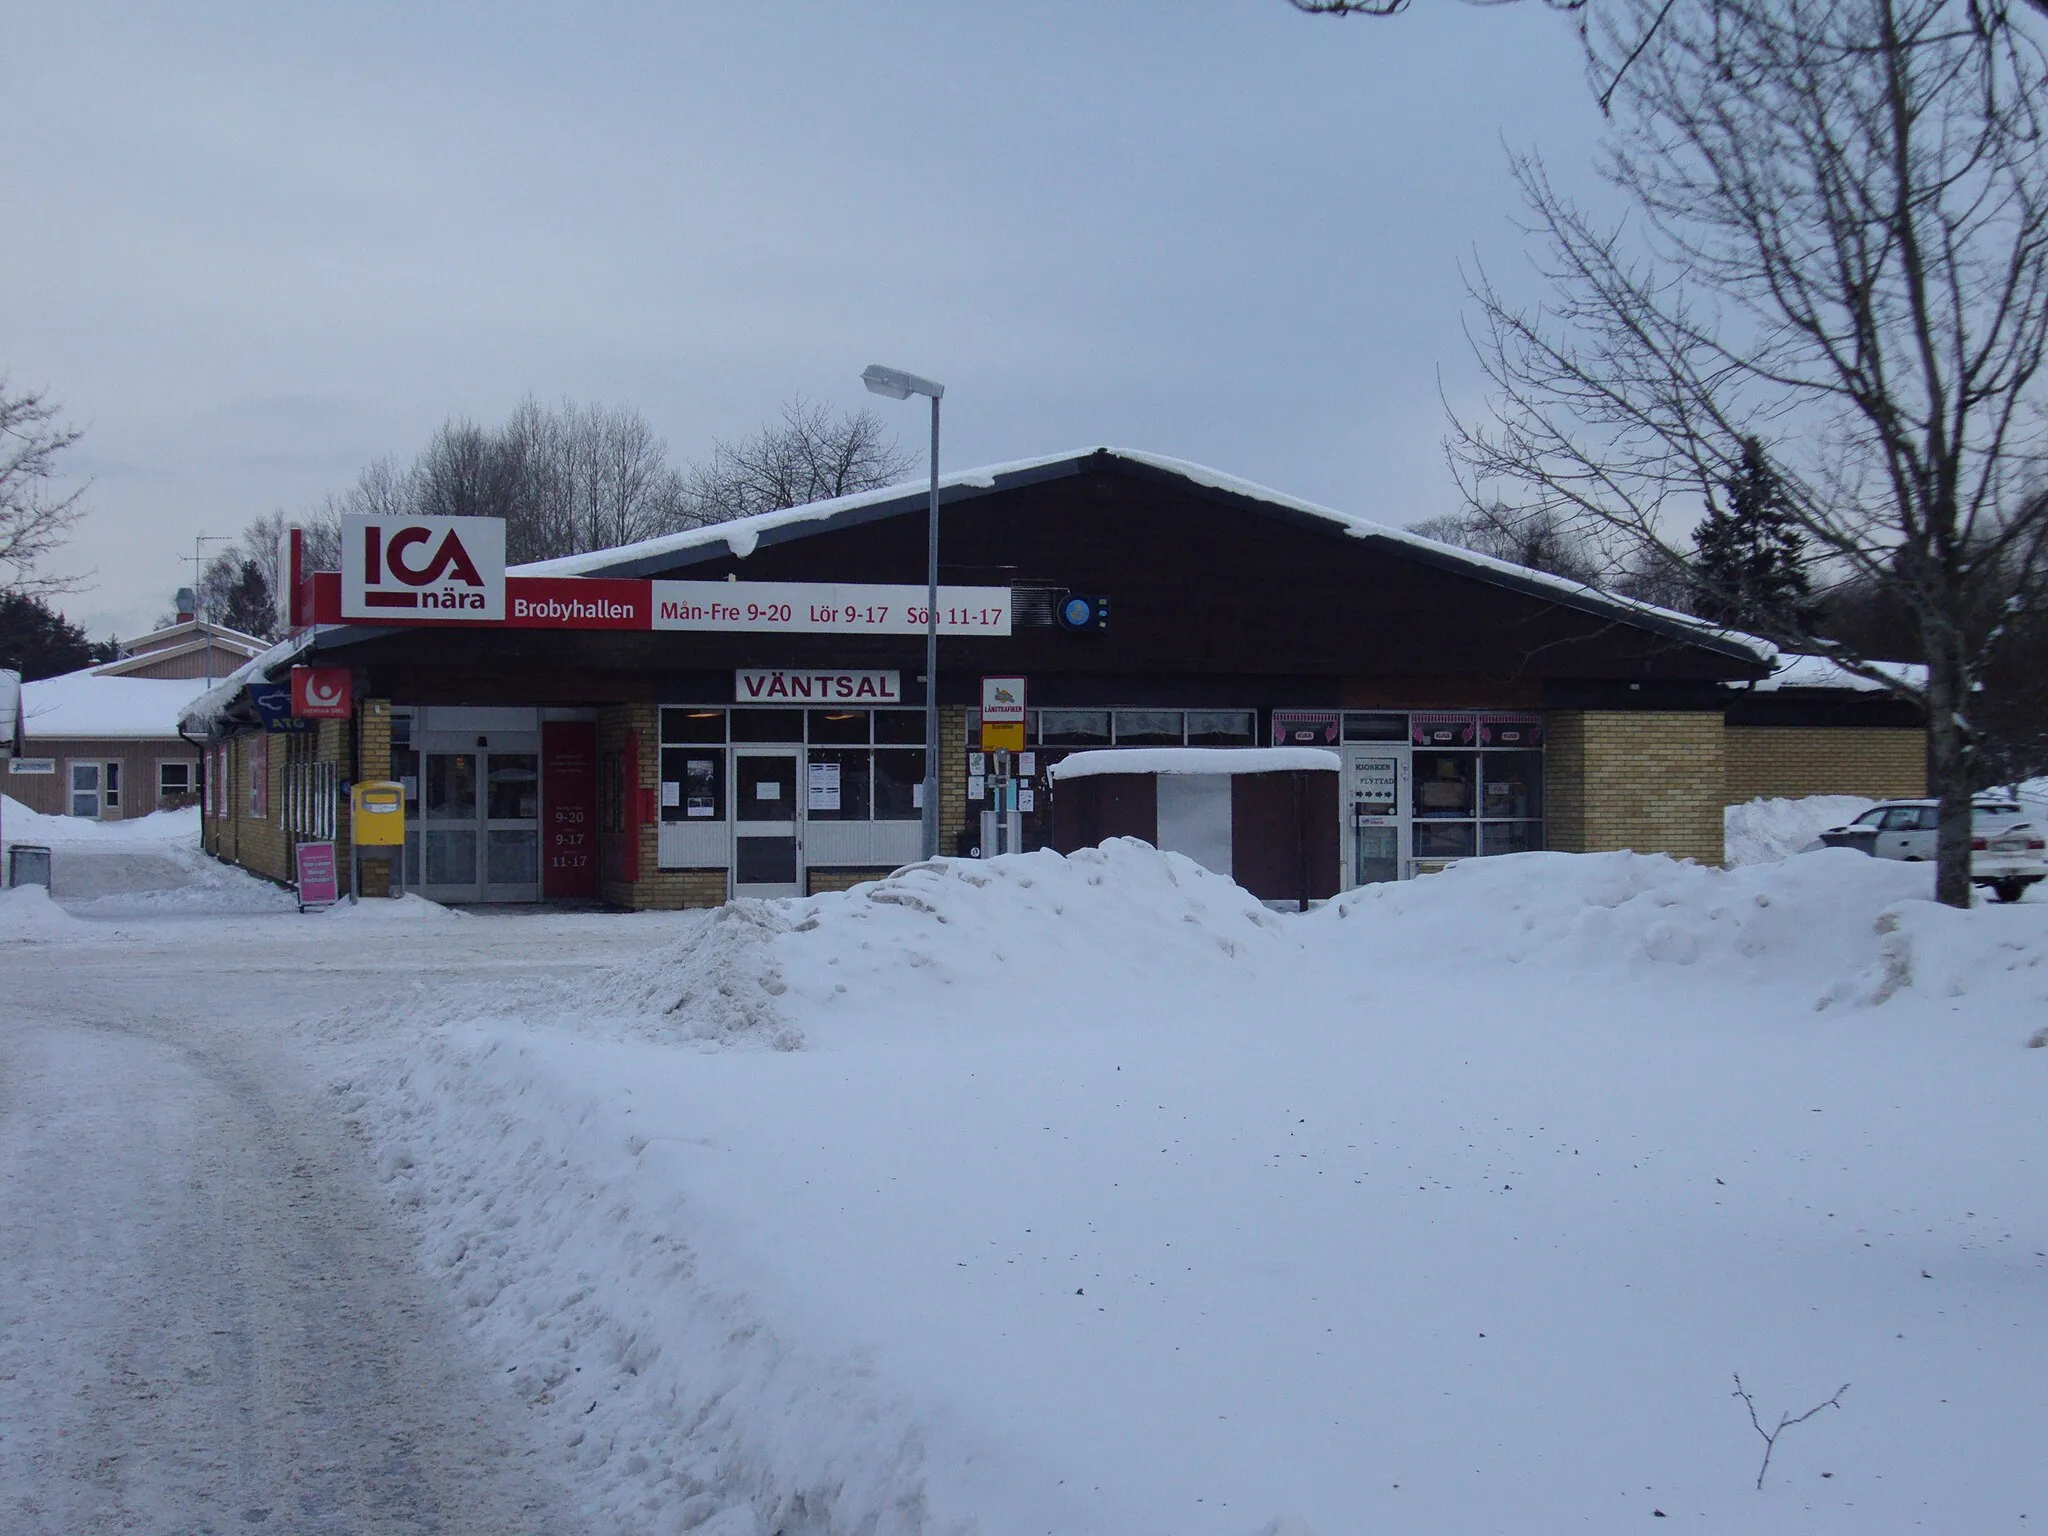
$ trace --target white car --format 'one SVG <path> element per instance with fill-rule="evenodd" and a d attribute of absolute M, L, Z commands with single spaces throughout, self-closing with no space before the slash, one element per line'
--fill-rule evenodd
<path fill-rule="evenodd" d="M 2018 901 L 2028 886 L 2048 877 L 2048 837 L 2017 800 L 1987 797 L 1976 800 L 1973 812 L 1971 882 L 1988 888 L 2002 902 Z M 1938 833 L 1938 801 L 1926 799 L 1887 801 L 1868 810 L 1849 824 L 1819 834 L 1823 846 L 1856 847 L 1877 857 L 1911 861 L 1932 861 L 1936 856 Z"/>

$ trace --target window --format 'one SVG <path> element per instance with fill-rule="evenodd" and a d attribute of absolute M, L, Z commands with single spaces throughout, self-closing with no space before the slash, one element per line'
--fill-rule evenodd
<path fill-rule="evenodd" d="M 1106 710 L 1066 710 L 1047 709 L 1039 711 L 1039 742 L 1047 746 L 1075 746 L 1084 747 L 1107 746 L 1111 743 L 1110 712 Z"/>
<path fill-rule="evenodd" d="M 1417 818 L 1444 819 L 1469 819 L 1474 816 L 1477 754 L 1470 752 L 1436 752 L 1418 751 L 1413 757 L 1414 809 Z"/>
<path fill-rule="evenodd" d="M 1385 741 L 1404 742 L 1409 739 L 1409 723 L 1406 714 L 1345 712 L 1342 723 L 1342 737 L 1347 742 L 1376 742 Z"/>
<path fill-rule="evenodd" d="M 925 764 L 923 750 L 909 751 L 877 751 L 874 755 L 874 820 L 917 820 L 922 818 L 922 787 Z"/>
<path fill-rule="evenodd" d="M 761 743 L 801 743 L 804 739 L 804 711 L 800 709 L 735 709 L 730 712 L 730 734 L 732 742 Z"/>
<path fill-rule="evenodd" d="M 158 778 L 157 797 L 159 802 L 187 798 L 192 794 L 195 765 L 188 761 L 172 761 L 160 760 L 157 765 Z"/>
<path fill-rule="evenodd" d="M 664 747 L 661 752 L 661 820 L 665 822 L 721 822 L 726 817 L 725 788 L 725 753 L 722 748 L 709 750 L 699 747 Z"/>
<path fill-rule="evenodd" d="M 923 745 L 925 741 L 925 714 L 919 710 L 878 710 L 873 712 L 874 741 L 881 744 Z"/>
<path fill-rule="evenodd" d="M 833 745 L 869 745 L 871 712 L 864 710 L 850 711 L 812 710 L 808 712 L 807 738 L 812 744 Z"/>
<path fill-rule="evenodd" d="M 663 708 L 661 712 L 660 734 L 662 744 L 723 744 L 726 739 L 726 712 L 722 709 Z"/>
<path fill-rule="evenodd" d="M 257 733 L 246 737 L 245 760 L 247 768 L 248 814 L 251 819 L 262 820 L 268 817 L 268 775 L 269 758 L 267 733 Z"/>
<path fill-rule="evenodd" d="M 1182 712 L 1171 710 L 1119 710 L 1114 712 L 1115 744 L 1122 746 L 1182 745 Z"/>
<path fill-rule="evenodd" d="M 806 817 L 819 821 L 865 821 L 871 819 L 871 754 L 865 750 L 812 748 L 808 756 L 806 772 Z M 922 753 L 885 755 L 917 757 L 920 777 Z"/>
<path fill-rule="evenodd" d="M 121 809 L 121 799 L 122 764 L 118 761 L 109 761 L 104 766 L 104 809 L 111 812 Z"/>
<path fill-rule="evenodd" d="M 1255 746 L 1257 741 L 1257 724 L 1255 711 L 1191 711 L 1185 715 L 1186 743 L 1192 746 Z"/>

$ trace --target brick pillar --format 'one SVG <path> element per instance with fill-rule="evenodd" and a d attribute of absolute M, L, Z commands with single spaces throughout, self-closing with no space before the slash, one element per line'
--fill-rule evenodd
<path fill-rule="evenodd" d="M 1573 712 L 1550 714 L 1548 753 L 1548 846 L 1565 851 L 1592 852 L 1625 849 L 1647 853 L 1661 852 L 1717 865 L 1724 859 L 1725 735 L 1721 714 L 1707 711 Z"/>
<path fill-rule="evenodd" d="M 939 855 L 951 856 L 957 848 L 959 835 L 968 825 L 969 808 L 966 793 L 966 724 L 967 706 L 942 706 L 939 711 L 940 755 L 938 768 L 939 790 Z"/>

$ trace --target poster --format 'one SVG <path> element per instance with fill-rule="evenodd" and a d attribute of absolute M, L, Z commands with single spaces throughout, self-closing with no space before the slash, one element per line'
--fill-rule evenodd
<path fill-rule="evenodd" d="M 836 812 L 841 809 L 841 764 L 835 760 L 813 761 L 808 764 L 807 809 L 813 812 L 821 811 Z"/>
<path fill-rule="evenodd" d="M 687 759 L 683 784 L 685 814 L 687 818 L 708 819 L 717 816 L 717 760 L 708 758 Z"/>

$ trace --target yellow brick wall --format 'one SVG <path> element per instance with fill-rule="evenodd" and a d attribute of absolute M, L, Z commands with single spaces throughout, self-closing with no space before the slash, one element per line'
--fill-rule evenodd
<path fill-rule="evenodd" d="M 643 864 L 641 881 L 628 889 L 628 899 L 622 903 L 638 910 L 677 910 L 720 906 L 727 900 L 728 872 L 722 869 L 657 870 L 650 854 Z"/>
<path fill-rule="evenodd" d="M 893 871 L 880 867 L 864 869 L 835 868 L 807 870 L 807 893 L 812 896 L 851 889 L 857 885 L 882 879 Z"/>
<path fill-rule="evenodd" d="M 282 824 L 282 789 L 285 754 L 282 736 L 266 738 L 260 732 L 243 732 L 231 741 L 232 756 L 230 818 L 231 858 L 245 868 L 279 882 L 289 883 L 291 871 Z M 249 813 L 249 789 L 259 741 L 267 743 L 266 815 L 260 820 Z"/>
<path fill-rule="evenodd" d="M 968 805 L 966 794 L 966 706 L 943 706 L 939 709 L 940 753 L 938 772 L 940 787 L 940 819 L 938 849 L 939 856 L 951 856 L 957 847 L 959 835 L 968 825 Z"/>
<path fill-rule="evenodd" d="M 1725 743 L 1722 716 L 1712 712 L 1621 712 L 1567 711 L 1548 715 L 1547 774 L 1548 846 L 1564 851 L 1589 852 L 1628 849 L 1644 853 L 1661 852 L 1719 865 L 1724 856 Z"/>
<path fill-rule="evenodd" d="M 1726 729 L 1727 803 L 1736 805 L 1760 797 L 1797 797 L 1820 794 L 1853 794 L 1871 798 L 1920 797 L 1927 794 L 1925 732 L 1919 728 L 1731 726 Z"/>

